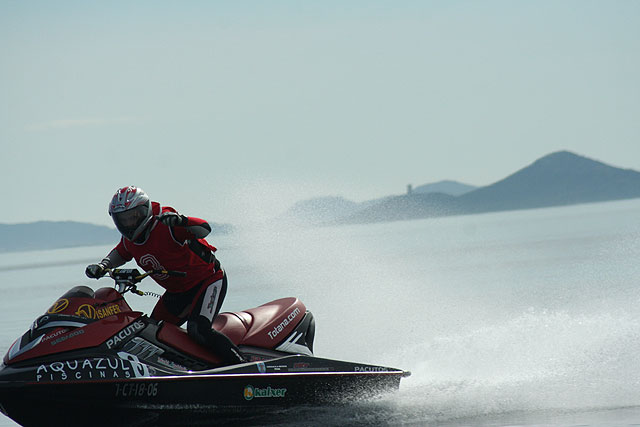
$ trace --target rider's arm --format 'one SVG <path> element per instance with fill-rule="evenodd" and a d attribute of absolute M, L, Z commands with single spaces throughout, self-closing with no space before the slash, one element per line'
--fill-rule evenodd
<path fill-rule="evenodd" d="M 182 216 L 182 224 L 171 227 L 174 238 L 178 241 L 182 242 L 188 240 L 201 239 L 207 236 L 211 231 L 210 225 L 204 220 L 199 218 Z"/>
<path fill-rule="evenodd" d="M 100 262 L 107 268 L 116 268 L 126 263 L 128 260 L 123 257 L 120 253 L 116 247 Z"/>
<path fill-rule="evenodd" d="M 201 239 L 207 236 L 211 231 L 210 225 L 203 219 L 181 215 L 172 207 L 162 207 L 162 213 L 157 217 L 159 221 L 170 227 L 174 238 L 178 241 L 183 241 L 197 239 Z"/>
<path fill-rule="evenodd" d="M 100 263 L 88 265 L 84 273 L 90 278 L 98 279 L 106 273 L 107 269 L 119 267 L 128 261 L 132 259 L 132 255 L 127 251 L 122 240 Z"/>
<path fill-rule="evenodd" d="M 198 239 L 206 237 L 211 231 L 211 228 L 207 221 L 199 218 L 191 217 L 186 217 L 186 224 L 183 228 L 194 237 L 190 237 L 191 239 L 194 238 Z"/>

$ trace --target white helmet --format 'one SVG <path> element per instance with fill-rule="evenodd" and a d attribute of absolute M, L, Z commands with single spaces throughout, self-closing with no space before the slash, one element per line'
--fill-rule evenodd
<path fill-rule="evenodd" d="M 124 237 L 131 241 L 136 240 L 147 226 L 152 219 L 152 212 L 151 201 L 144 191 L 134 186 L 120 188 L 113 197 L 109 206 L 109 214 L 112 218 L 117 228 Z"/>

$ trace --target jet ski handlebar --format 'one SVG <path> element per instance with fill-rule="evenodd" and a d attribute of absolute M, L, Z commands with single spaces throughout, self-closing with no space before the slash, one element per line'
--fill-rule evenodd
<path fill-rule="evenodd" d="M 149 270 L 142 273 L 137 269 L 124 269 L 116 268 L 112 269 L 110 268 L 105 270 L 108 276 L 114 280 L 117 291 L 123 294 L 129 291 L 138 295 L 144 295 L 145 293 L 137 289 L 137 285 L 136 284 L 140 282 L 149 275 L 156 274 L 172 276 L 178 276 L 182 277 L 186 276 L 186 272 L 175 271 L 160 269 Z"/>

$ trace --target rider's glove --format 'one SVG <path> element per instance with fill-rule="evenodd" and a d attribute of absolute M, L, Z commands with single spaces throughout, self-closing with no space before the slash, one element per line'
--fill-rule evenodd
<path fill-rule="evenodd" d="M 92 264 L 87 266 L 85 272 L 85 273 L 89 278 L 93 278 L 97 279 L 105 275 L 106 273 L 106 269 L 104 265 L 105 264 L 99 263 L 97 264 Z"/>
<path fill-rule="evenodd" d="M 187 217 L 174 212 L 164 212 L 158 215 L 157 219 L 164 224 L 170 227 L 179 226 L 186 226 L 188 221 Z"/>

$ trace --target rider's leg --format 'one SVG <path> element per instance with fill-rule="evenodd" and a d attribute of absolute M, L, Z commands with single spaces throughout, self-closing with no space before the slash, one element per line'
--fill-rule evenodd
<path fill-rule="evenodd" d="M 161 298 L 155 306 L 151 315 L 152 318 L 158 321 L 164 321 L 176 325 L 180 325 L 185 322 L 177 316 L 171 313 L 171 312 L 167 307 L 165 303 L 162 298 Z"/>
<path fill-rule="evenodd" d="M 165 292 L 160 299 L 154 308 L 151 317 L 156 320 L 160 320 L 180 326 L 185 323 L 191 310 L 193 300 L 199 295 L 200 286 L 197 286 L 187 291 L 179 293 Z"/>
<path fill-rule="evenodd" d="M 219 312 L 224 299 L 226 295 L 227 285 L 227 279 L 225 273 L 222 279 L 204 287 L 188 319 L 187 328 L 189 335 L 202 345 L 210 349 L 222 358 L 225 363 L 231 364 L 244 362 L 244 360 L 235 344 L 226 336 L 212 328 L 213 321 Z"/>

